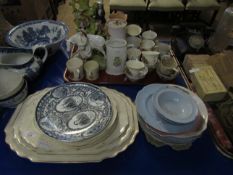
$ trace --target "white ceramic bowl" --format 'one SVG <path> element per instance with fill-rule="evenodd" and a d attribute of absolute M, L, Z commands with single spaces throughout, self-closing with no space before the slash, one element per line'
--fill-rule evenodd
<path fill-rule="evenodd" d="M 164 88 L 160 90 L 154 95 L 153 96 L 153 100 L 154 106 L 157 112 L 164 118 L 169 121 L 179 124 L 186 124 L 194 121 L 196 118 L 198 114 L 198 108 L 195 102 L 192 98 L 192 97 L 188 95 L 180 90 L 176 89 Z"/>
<path fill-rule="evenodd" d="M 50 55 L 55 53 L 59 48 L 61 43 L 66 37 L 68 33 L 68 29 L 66 25 L 62 22 L 51 20 L 33 20 L 35 21 L 31 21 L 20 24 L 16 26 L 8 32 L 8 33 L 6 37 L 6 41 L 9 45 L 20 48 L 28 49 L 32 49 L 33 46 L 37 45 L 46 46 L 48 50 Z"/>
<path fill-rule="evenodd" d="M 28 88 L 26 80 L 23 81 L 23 86 L 14 94 L 10 96 L 7 98 L 0 100 L 0 106 L 6 108 L 14 108 L 26 98 L 28 93 Z"/>
<path fill-rule="evenodd" d="M 22 87 L 24 83 L 24 81 L 23 77 L 19 74 L 15 72 L 7 70 L 8 69 L 0 69 L 0 100 L 3 100 L 8 98 L 16 94 Z"/>
<path fill-rule="evenodd" d="M 126 27 L 127 33 L 129 36 L 137 36 L 141 33 L 142 29 L 139 25 L 133 24 L 131 24 Z"/>

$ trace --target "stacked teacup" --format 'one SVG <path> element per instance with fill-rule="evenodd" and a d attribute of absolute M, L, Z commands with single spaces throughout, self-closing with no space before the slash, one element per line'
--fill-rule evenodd
<path fill-rule="evenodd" d="M 197 138 L 199 138 L 207 126 L 208 113 L 205 105 L 200 98 L 191 91 L 183 87 L 175 85 L 167 84 L 150 84 L 138 92 L 135 102 L 139 116 L 138 120 L 141 127 L 145 134 L 147 141 L 157 147 L 168 145 L 175 150 L 183 150 L 188 149 Z"/>

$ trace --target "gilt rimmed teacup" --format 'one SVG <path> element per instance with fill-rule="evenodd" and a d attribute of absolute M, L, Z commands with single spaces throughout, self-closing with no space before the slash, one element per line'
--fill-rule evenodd
<path fill-rule="evenodd" d="M 136 60 L 128 60 L 126 63 L 126 69 L 127 73 L 133 77 L 138 77 L 142 76 L 143 73 L 145 68 L 145 64 L 143 62 Z"/>
<path fill-rule="evenodd" d="M 179 72 L 178 67 L 178 65 L 174 58 L 170 55 L 163 55 L 161 58 L 160 62 L 159 63 L 158 70 L 161 74 L 169 76 L 170 75 L 174 75 L 178 73 Z"/>
<path fill-rule="evenodd" d="M 154 41 L 152 40 L 142 40 L 141 45 L 140 46 L 142 50 L 145 50 L 149 51 L 154 49 L 155 47 L 156 46 Z"/>
<path fill-rule="evenodd" d="M 140 50 L 136 48 L 130 48 L 128 49 L 127 50 L 127 54 L 128 60 L 139 60 L 141 56 L 141 50 Z"/>
<path fill-rule="evenodd" d="M 149 69 L 153 69 L 156 68 L 156 63 L 157 65 L 159 55 L 160 53 L 156 51 L 143 51 L 142 54 L 142 60 Z"/>

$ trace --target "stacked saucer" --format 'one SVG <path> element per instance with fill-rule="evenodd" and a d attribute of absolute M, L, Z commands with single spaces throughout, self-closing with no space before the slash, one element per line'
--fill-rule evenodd
<path fill-rule="evenodd" d="M 148 141 L 152 144 L 158 147 L 168 145 L 175 150 L 182 150 L 187 149 L 191 146 L 193 141 L 200 137 L 203 132 L 207 127 L 208 113 L 204 103 L 199 97 L 189 90 L 180 86 L 168 84 L 151 84 L 146 86 L 141 90 L 138 93 L 135 100 L 137 111 L 140 115 L 138 119 L 141 127 L 145 134 Z"/>
<path fill-rule="evenodd" d="M 66 84 L 53 88 L 48 88 L 38 92 L 30 96 L 21 104 L 17 108 L 5 129 L 6 137 L 6 141 L 15 152 L 20 156 L 28 159 L 34 162 L 67 163 L 99 162 L 107 158 L 115 157 L 119 153 L 125 150 L 133 142 L 138 131 L 137 116 L 136 108 L 129 98 L 122 94 L 114 90 L 103 87 L 98 87 L 90 84 L 82 83 L 77 83 L 73 84 Z"/>

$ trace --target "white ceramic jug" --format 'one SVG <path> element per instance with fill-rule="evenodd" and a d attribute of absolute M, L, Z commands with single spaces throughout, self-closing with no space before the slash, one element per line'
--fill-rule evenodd
<path fill-rule="evenodd" d="M 123 39 L 110 39 L 105 43 L 106 45 L 106 50 L 107 64 L 106 73 L 112 75 L 120 75 L 124 73 L 124 70 L 127 57 L 127 42 Z"/>

